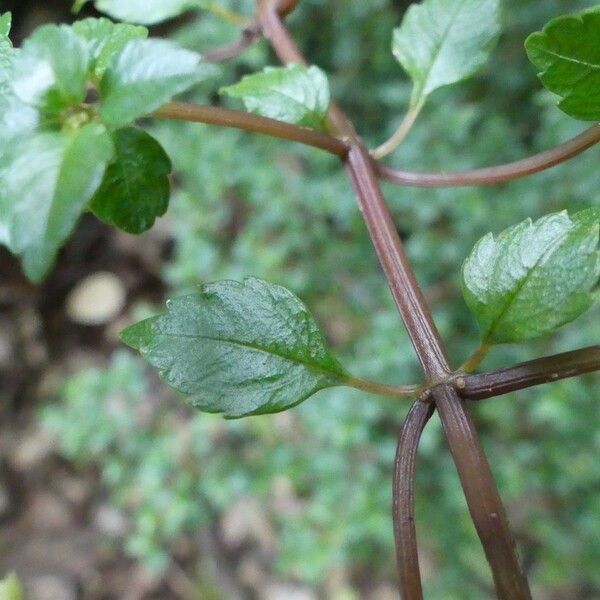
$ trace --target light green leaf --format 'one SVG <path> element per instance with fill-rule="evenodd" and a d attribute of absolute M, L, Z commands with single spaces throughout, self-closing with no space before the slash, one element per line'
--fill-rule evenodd
<path fill-rule="evenodd" d="M 101 79 L 112 57 L 122 51 L 126 44 L 133 39 L 143 39 L 147 37 L 149 31 L 144 27 L 127 24 L 116 24 L 105 18 L 96 19 L 90 18 L 73 23 L 73 29 L 77 35 L 86 41 L 92 63 L 90 66 L 96 78 Z"/>
<path fill-rule="evenodd" d="M 65 108 L 82 102 L 86 98 L 89 60 L 88 50 L 85 44 L 74 32 L 72 28 L 66 26 L 46 25 L 36 30 L 24 43 L 14 62 L 14 78 L 12 84 L 13 91 L 18 100 L 24 104 L 38 108 L 47 116 L 55 115 Z"/>
<path fill-rule="evenodd" d="M 220 92 L 243 100 L 247 110 L 271 118 L 295 124 L 321 129 L 330 103 L 329 83 L 325 74 L 315 66 L 307 67 L 296 65 L 290 65 L 286 67 L 267 67 L 262 72 L 246 76 L 237 84 L 222 88 Z"/>
<path fill-rule="evenodd" d="M 23 600 L 23 590 L 19 580 L 13 572 L 0 581 L 0 600 Z"/>
<path fill-rule="evenodd" d="M 100 114 L 105 123 L 112 128 L 118 128 L 131 124 L 136 118 L 141 117 L 159 108 L 173 97 L 214 74 L 215 66 L 201 62 L 201 56 L 195 53 L 178 47 L 168 41 L 156 39 L 130 41 L 118 55 L 114 56 L 107 69 L 101 82 L 100 88 L 102 103 Z"/>
<path fill-rule="evenodd" d="M 112 157 L 113 149 L 111 137 L 102 125 L 96 123 L 87 125 L 73 133 L 46 132 L 33 135 L 21 140 L 10 153 L 3 155 L 0 167 L 0 179 L 3 183 L 0 199 L 0 238 L 16 254 L 21 256 L 26 274 L 33 281 L 41 280 L 52 264 L 60 247 L 71 232 L 77 220 L 101 182 L 106 165 Z"/>
<path fill-rule="evenodd" d="M 12 20 L 12 16 L 10 12 L 6 12 L 8 13 L 0 14 L 0 38 L 4 37 L 8 37 L 10 33 Z"/>
<path fill-rule="evenodd" d="M 168 175 L 171 171 L 171 162 L 161 145 L 149 134 L 140 129 L 126 128 L 114 132 L 115 157 L 113 162 L 107 169 L 102 183 L 91 202 L 90 208 L 99 218 L 130 233 L 139 234 L 153 226 L 156 217 L 163 215 L 168 207 L 170 188 Z"/>
<path fill-rule="evenodd" d="M 191 404 L 206 412 L 222 412 L 228 417 L 277 412 L 292 407 L 323 388 L 342 384 L 348 377 L 339 363 L 327 350 L 325 340 L 310 312 L 297 297 L 284 288 L 251 278 L 243 282 L 225 281 L 202 286 L 199 292 L 169 301 L 167 313 L 141 322 L 122 332 L 123 341 L 140 352 L 151 364 L 160 370 L 161 377 L 174 388 L 189 395 Z"/>
<path fill-rule="evenodd" d="M 587 310 L 594 301 L 593 293 L 600 276 L 600 254 L 598 247 L 600 220 L 600 209 L 592 208 L 570 216 L 565 212 L 550 214 L 533 223 L 529 219 L 506 230 L 496 237 L 490 233 L 479 241 L 463 266 L 463 290 L 466 301 L 478 320 L 485 344 L 523 341 L 544 335 L 571 321 Z"/>
<path fill-rule="evenodd" d="M 116 19 L 146 25 L 155 24 L 177 16 L 193 8 L 200 8 L 202 3 L 198 0 L 95 0 L 95 5 L 98 10 L 107 14 Z M 79 1 L 78 8 L 80 8 L 83 3 Z"/>
<path fill-rule="evenodd" d="M 600 10 L 596 9 L 576 15 L 560 17 L 552 20 L 539 32 L 535 32 L 528 37 L 525 43 L 526 50 L 529 58 L 539 71 L 539 78 L 546 88 L 561 97 L 558 105 L 564 112 L 577 119 L 592 121 L 600 121 Z"/>
<path fill-rule="evenodd" d="M 6 13 L 0 16 L 0 111 L 4 111 L 8 101 L 8 96 L 11 92 L 9 83 L 12 77 L 13 69 L 13 62 L 16 53 L 8 36 L 10 32 L 11 24 L 11 13 Z"/>
<path fill-rule="evenodd" d="M 425 0 L 420 4 L 414 4 L 409 7 L 400 26 L 394 30 L 392 48 L 395 57 L 412 78 L 414 85 L 411 100 L 411 106 L 421 105 L 427 96 L 438 88 L 461 81 L 471 76 L 485 64 L 500 33 L 499 14 L 499 0 Z"/>
<path fill-rule="evenodd" d="M 220 93 L 243 100 L 246 110 L 266 117 L 317 129 L 322 129 L 331 99 L 327 77 L 318 67 L 306 67 L 299 65 L 289 65 L 285 67 L 267 67 L 260 73 L 244 76 L 240 82 L 220 89 Z"/>

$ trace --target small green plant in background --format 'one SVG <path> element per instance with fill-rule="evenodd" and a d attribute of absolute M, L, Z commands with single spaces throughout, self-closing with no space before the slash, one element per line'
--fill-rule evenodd
<path fill-rule="evenodd" d="M 23 600 L 23 591 L 20 583 L 18 579 L 13 573 L 0 580 L 0 600 Z"/>
<path fill-rule="evenodd" d="M 466 258 L 462 272 L 463 294 L 481 329 L 480 344 L 460 367 L 453 369 L 426 302 L 414 277 L 409 259 L 435 263 L 427 253 L 427 236 L 437 233 L 425 223 L 422 248 L 411 239 L 406 253 L 379 185 L 379 177 L 407 186 L 444 187 L 504 183 L 562 162 L 600 141 L 598 125 L 560 146 L 514 163 L 469 172 L 435 173 L 398 171 L 379 162 L 404 141 L 433 91 L 471 76 L 484 65 L 500 33 L 498 1 L 471 0 L 459 6 L 442 0 L 427 0 L 410 8 L 393 36 L 393 54 L 414 81 L 406 116 L 390 139 L 369 152 L 344 113 L 332 101 L 325 72 L 304 62 L 281 18 L 295 3 L 260 2 L 255 18 L 245 21 L 242 42 L 199 55 L 167 41 L 148 38 L 145 28 L 101 19 L 80 21 L 71 27 L 49 25 L 36 30 L 18 51 L 9 42 L 10 15 L 3 16 L 0 27 L 0 133 L 0 230 L 3 243 L 21 258 L 26 275 L 37 282 L 48 272 L 57 253 L 85 209 L 128 233 L 142 233 L 168 210 L 171 160 L 156 138 L 135 125 L 141 117 L 210 123 L 262 133 L 319 148 L 342 160 L 356 192 L 365 223 L 424 373 L 417 384 L 390 385 L 362 378 L 358 360 L 352 374 L 333 355 L 312 313 L 291 291 L 257 278 L 219 281 L 168 302 L 167 312 L 127 328 L 122 339 L 142 354 L 170 386 L 186 394 L 191 406 L 230 417 L 279 412 L 297 405 L 321 389 L 344 386 L 414 403 L 400 433 L 395 463 L 394 506 L 396 547 L 403 597 L 422 598 L 414 522 L 415 453 L 425 426 L 436 407 L 500 598 L 530 598 L 529 587 L 517 557 L 502 504 L 465 400 L 477 400 L 599 369 L 598 345 L 472 375 L 493 345 L 536 339 L 583 315 L 598 298 L 600 208 L 571 205 L 567 196 L 557 201 L 565 210 L 485 235 Z M 73 418 L 69 428 L 56 408 L 47 413 L 47 423 L 64 437 L 62 451 L 73 458 L 82 453 L 107 460 L 103 472 L 121 504 L 126 504 L 131 476 L 121 463 L 123 455 L 148 468 L 149 479 L 139 484 L 154 504 L 148 511 L 138 507 L 139 518 L 128 548 L 160 570 L 169 559 L 163 544 L 182 531 L 198 526 L 212 507 L 198 499 L 218 497 L 219 476 L 210 477 L 210 460 L 226 460 L 203 439 L 204 471 L 196 475 L 172 457 L 174 440 L 167 427 L 136 428 L 134 404 L 146 394 L 138 372 L 120 394 L 123 407 L 112 418 L 108 403 L 87 435 L 75 430 L 92 421 Z M 600 105 L 595 47 L 599 10 L 556 19 L 527 39 L 526 48 L 544 86 L 560 97 L 559 108 L 577 119 L 596 120 Z M 377 414 L 393 412 L 393 405 L 335 403 L 335 390 L 323 402 L 337 419 L 351 414 L 358 426 L 349 443 L 331 442 L 335 449 L 353 449 L 361 436 L 382 452 L 372 473 L 366 460 L 347 475 L 365 484 L 348 489 L 343 482 L 313 491 L 316 505 L 332 508 L 306 518 L 335 523 L 334 509 L 358 493 L 343 522 L 355 523 L 387 502 L 387 491 L 378 484 L 394 462 L 390 437 L 370 430 Z M 213 64 L 242 50 L 263 33 L 286 67 L 269 67 L 221 89 L 222 94 L 243 100 L 248 113 L 209 105 L 170 102 L 174 96 L 219 75 Z M 194 8 L 211 10 L 233 22 L 239 17 L 211 3 L 160 3 L 155 14 L 144 4 L 97 1 L 97 8 L 114 18 L 150 25 Z M 98 373 L 70 383 L 75 391 L 66 390 L 66 410 L 89 415 L 88 398 L 112 398 L 110 377 L 120 375 L 119 361 L 105 375 Z M 294 456 L 280 459 L 277 472 L 311 472 L 310 464 L 323 462 L 318 436 L 326 431 L 308 425 L 302 443 L 316 449 L 298 465 Z M 355 557 L 369 530 L 358 526 L 343 544 L 333 542 L 325 547 Z M 249 465 L 236 465 L 240 490 L 249 490 L 265 468 L 264 463 L 253 472 Z M 281 523 L 282 530 L 312 557 L 316 551 L 293 523 Z M 268 201 L 259 206 L 267 217 L 286 219 L 289 206 Z M 191 438 L 196 439 L 195 423 L 216 423 L 203 417 L 191 420 Z M 164 134 L 166 146 L 185 143 Z M 267 180 L 255 183 L 257 191 L 273 185 Z M 319 568 L 298 575 L 315 579 Z M 183 221 L 195 218 L 188 203 Z M 338 477 L 343 468 L 337 463 L 330 470 Z M 281 441 L 270 449 L 282 454 Z M 370 529 L 382 532 L 380 521 Z M 221 500 L 234 490 L 226 487 Z"/>

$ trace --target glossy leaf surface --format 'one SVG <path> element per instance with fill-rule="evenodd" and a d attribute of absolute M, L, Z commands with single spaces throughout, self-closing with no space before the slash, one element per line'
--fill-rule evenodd
<path fill-rule="evenodd" d="M 154 366 L 160 370 L 161 376 L 169 385 L 189 395 L 191 404 L 206 412 L 220 412 L 230 417 L 282 411 L 297 404 L 323 388 L 341 384 L 347 377 L 342 367 L 327 349 L 324 337 L 313 317 L 301 301 L 285 288 L 256 279 L 247 279 L 242 283 L 227 281 L 202 286 L 198 293 L 168 301 L 166 314 L 145 320 L 125 330 L 122 334 L 123 341 L 140 352 Z"/>
<path fill-rule="evenodd" d="M 102 183 L 91 202 L 90 207 L 99 218 L 130 233 L 139 234 L 153 226 L 156 217 L 163 215 L 168 207 L 170 188 L 168 175 L 171 171 L 171 162 L 160 144 L 151 136 L 143 130 L 134 128 L 125 128 L 114 132 L 113 137 L 115 149 L 114 161 L 107 169 Z"/>

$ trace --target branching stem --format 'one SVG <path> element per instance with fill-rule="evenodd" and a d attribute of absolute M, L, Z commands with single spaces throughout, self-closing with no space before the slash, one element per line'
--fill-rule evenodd
<path fill-rule="evenodd" d="M 426 385 L 444 379 L 449 375 L 449 368 L 442 344 L 428 307 L 412 271 L 396 228 L 379 186 L 370 155 L 355 133 L 351 124 L 337 106 L 333 105 L 329 112 L 328 128 L 333 134 L 347 140 L 350 147 L 345 163 L 356 192 L 360 208 L 387 279 L 393 296 L 425 373 Z M 432 390 L 432 395 L 436 403 L 465 494 L 470 511 L 492 570 L 500 600 L 527 600 L 531 598 L 527 582 L 520 568 L 503 506 L 474 426 L 461 400 L 453 387 L 447 383 Z M 307 64 L 270 0 L 259 0 L 260 17 L 264 32 L 281 61 Z M 411 493 L 415 481 L 411 478 L 404 483 L 407 493 Z M 394 487 L 396 498 L 400 492 Z M 411 560 L 418 561 L 416 554 Z"/>
<path fill-rule="evenodd" d="M 378 176 L 400 185 L 412 187 L 443 187 L 498 184 L 533 174 L 553 167 L 574 157 L 600 142 L 600 125 L 595 125 L 574 138 L 554 148 L 528 158 L 505 165 L 454 173 L 422 173 L 396 170 L 375 161 L 375 168 Z M 212 124 L 241 129 L 301 143 L 319 148 L 339 157 L 346 157 L 350 145 L 342 139 L 321 132 L 248 113 L 220 107 L 200 105 L 181 102 L 173 102 L 166 105 L 151 115 L 157 118 L 165 118 Z M 339 124 L 339 109 L 335 108 L 336 120 Z M 218 52 L 229 53 L 229 50 L 222 49 Z"/>

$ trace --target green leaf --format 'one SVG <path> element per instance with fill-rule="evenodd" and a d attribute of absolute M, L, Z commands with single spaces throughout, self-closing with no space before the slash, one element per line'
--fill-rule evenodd
<path fill-rule="evenodd" d="M 73 23 L 73 29 L 77 35 L 86 41 L 90 57 L 92 62 L 91 69 L 97 79 L 101 79 L 112 57 L 122 51 L 128 42 L 135 39 L 143 39 L 147 37 L 149 31 L 144 27 L 127 24 L 116 24 L 105 18 L 96 19 L 92 17 Z"/>
<path fill-rule="evenodd" d="M 107 169 L 102 183 L 91 202 L 90 208 L 99 218 L 130 233 L 139 234 L 153 226 L 156 217 L 163 215 L 168 207 L 170 188 L 168 175 L 171 171 L 171 162 L 161 145 L 149 134 L 140 129 L 126 128 L 114 132 L 115 157 L 113 162 Z"/>
<path fill-rule="evenodd" d="M 46 25 L 36 30 L 24 43 L 14 62 L 14 78 L 12 84 L 14 94 L 22 104 L 37 107 L 46 117 L 51 117 L 59 113 L 62 109 L 81 103 L 86 98 L 89 60 L 88 50 L 84 42 L 75 33 L 72 28 L 66 26 Z"/>
<path fill-rule="evenodd" d="M 499 0 L 426 0 L 420 4 L 413 4 L 407 10 L 400 26 L 394 30 L 392 48 L 393 54 L 413 80 L 414 85 L 411 100 L 411 106 L 421 105 L 427 96 L 440 87 L 458 82 L 471 76 L 485 64 L 500 33 L 499 14 Z"/>
<path fill-rule="evenodd" d="M 0 14 L 0 38 L 4 37 L 8 37 L 10 33 L 12 20 L 12 16 L 10 12 L 6 12 L 8 13 Z"/>
<path fill-rule="evenodd" d="M 155 24 L 177 16 L 193 8 L 199 8 L 202 4 L 197 0 L 95 0 L 95 6 L 99 11 L 103 12 L 116 19 L 136 23 L 147 25 Z M 79 2 L 76 7 L 81 8 L 83 3 Z"/>
<path fill-rule="evenodd" d="M 330 102 L 330 94 L 327 76 L 316 66 L 307 67 L 296 65 L 290 65 L 286 67 L 267 67 L 262 72 L 246 76 L 237 84 L 222 88 L 220 92 L 236 98 L 242 99 L 248 111 L 279 120 L 314 128 L 322 128 Z"/>
<path fill-rule="evenodd" d="M 11 573 L 0 581 L 0 600 L 23 600 L 23 590 L 19 580 L 15 574 Z"/>
<path fill-rule="evenodd" d="M 105 123 L 112 128 L 118 128 L 131 124 L 135 119 L 143 116 L 159 108 L 173 97 L 214 74 L 215 66 L 201 62 L 201 56 L 193 52 L 180 48 L 164 39 L 131 40 L 118 55 L 114 56 L 107 69 L 101 82 L 100 88 L 102 103 L 100 114 Z"/>
<path fill-rule="evenodd" d="M 12 79 L 13 67 L 13 63 L 16 53 L 8 36 L 10 32 L 11 24 L 11 13 L 6 13 L 0 16 L 0 111 L 5 110 L 10 92 L 10 80 Z"/>
<path fill-rule="evenodd" d="M 575 319 L 589 308 L 594 301 L 593 292 L 600 276 L 600 254 L 598 247 L 600 209 L 592 208 L 570 216 L 565 212 L 550 214 L 533 223 L 527 220 L 506 230 L 496 237 L 490 233 L 479 241 L 463 266 L 463 290 L 466 302 L 477 318 L 482 332 L 483 342 L 487 344 L 522 341 L 542 336 Z"/>
<path fill-rule="evenodd" d="M 539 32 L 535 32 L 527 38 L 525 45 L 528 57 L 539 71 L 539 78 L 546 88 L 561 97 L 558 105 L 563 111 L 576 119 L 594 121 L 600 120 L 600 47 L 599 43 L 600 21 L 600 10 L 596 9 L 576 15 L 560 17 L 552 20 Z"/>
<path fill-rule="evenodd" d="M 11 151 L 3 156 L 0 165 L 0 179 L 3 183 L 0 199 L 0 238 L 16 254 L 21 256 L 26 274 L 33 281 L 40 281 L 51 266 L 60 247 L 71 232 L 77 220 L 101 182 L 104 171 L 112 156 L 113 148 L 110 136 L 102 125 L 96 123 L 87 125 L 73 133 L 46 132 L 35 134 L 19 141 Z"/>
<path fill-rule="evenodd" d="M 160 373 L 165 382 L 190 396 L 191 405 L 208 412 L 222 412 L 228 417 L 277 412 L 292 407 L 323 388 L 342 384 L 348 377 L 339 363 L 327 350 L 325 340 L 314 319 L 302 302 L 285 288 L 252 278 L 243 282 L 225 281 L 202 286 L 198 293 L 171 300 L 167 303 L 168 313 L 135 324 L 122 333 L 123 341 L 140 352 Z"/>

